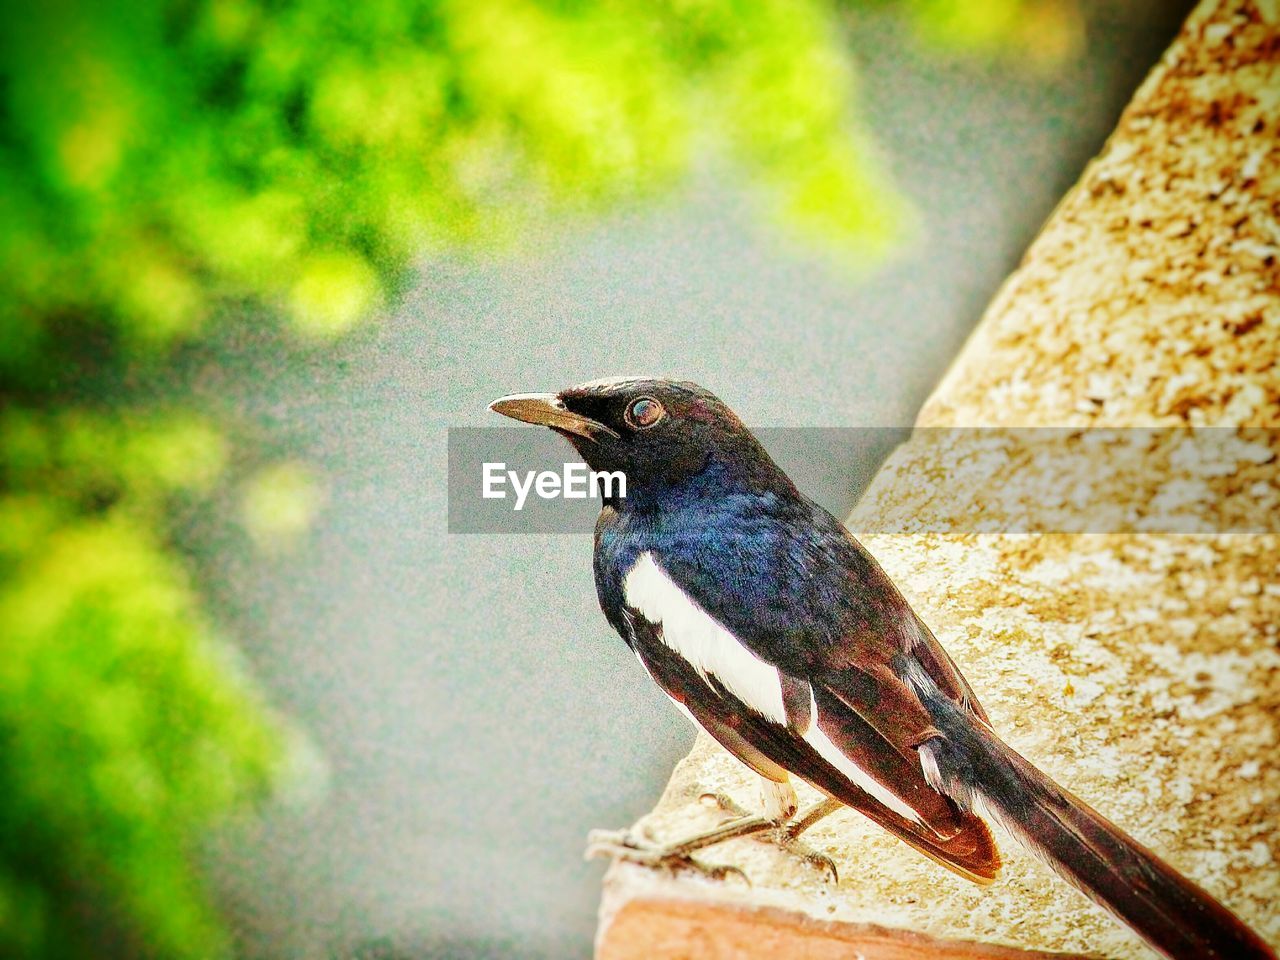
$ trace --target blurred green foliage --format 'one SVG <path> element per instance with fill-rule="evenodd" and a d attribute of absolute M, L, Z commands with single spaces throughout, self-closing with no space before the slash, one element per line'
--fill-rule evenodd
<path fill-rule="evenodd" d="M 65 958 L 101 955 L 101 938 L 138 937 L 143 948 L 163 956 L 215 956 L 224 951 L 223 936 L 188 865 L 193 828 L 265 791 L 286 762 L 278 730 L 209 629 L 181 565 L 159 535 L 164 505 L 173 497 L 205 495 L 216 481 L 227 457 L 227 441 L 209 426 L 183 412 L 90 414 L 73 408 L 39 412 L 12 406 L 0 414 L 0 635 L 4 636 L 0 673 L 0 956 Z"/>
<path fill-rule="evenodd" d="M 863 260 L 891 245 L 905 215 L 851 114 L 853 79 L 832 8 L 817 0 L 102 0 L 0 5 L 0 638 L 0 955 L 55 959 L 131 953 L 180 958 L 223 957 L 230 949 L 189 859 L 206 826 L 280 784 L 288 754 L 276 722 L 212 629 L 171 535 L 172 509 L 225 488 L 237 437 L 191 411 L 85 391 L 79 380 L 108 371 L 164 370 L 175 349 L 212 333 L 224 315 L 251 315 L 305 341 L 332 339 L 387 302 L 412 256 L 514 242 L 536 218 L 588 212 L 670 187 L 706 152 L 743 172 L 769 215 L 825 249 Z M 324 499 L 304 464 L 265 466 L 244 488 L 240 516 L 251 542 L 267 547 L 297 538 Z M 917 0 L 907 5 L 923 24 L 983 41 L 1008 31 L 1017 0 Z"/>
<path fill-rule="evenodd" d="M 972 55 L 997 55 L 1016 60 L 1022 69 L 1045 72 L 1053 70 L 1080 53 L 1085 41 L 1085 20 L 1081 0 L 905 0 L 904 6 L 924 39 L 937 47 Z"/>
<path fill-rule="evenodd" d="M 540 213 L 592 207 L 666 186 L 689 167 L 695 148 L 718 145 L 768 191 L 769 202 L 793 223 L 856 250 L 878 251 L 890 240 L 902 208 L 849 126 L 850 75 L 829 12 L 818 2 L 713 0 L 578 2 L 396 0 L 278 3 L 231 0 L 4 6 L 5 133 L 0 152 L 6 186 L 0 210 L 5 275 L 0 280 L 6 376 L 38 379 L 49 354 L 50 318 L 93 314 L 122 345 L 142 350 L 196 334 L 225 296 L 249 296 L 278 308 L 301 332 L 323 337 L 344 331 L 384 300 L 385 280 L 411 256 L 450 244 L 500 241 Z"/>

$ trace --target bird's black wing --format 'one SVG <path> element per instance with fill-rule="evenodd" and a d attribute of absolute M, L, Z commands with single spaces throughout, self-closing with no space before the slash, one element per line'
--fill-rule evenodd
<path fill-rule="evenodd" d="M 663 640 L 661 624 L 652 623 L 634 609 L 626 610 L 631 645 L 657 684 L 723 747 L 760 775 L 781 782 L 791 773 L 857 811 L 936 862 L 977 883 L 990 883 L 999 872 L 1000 857 L 988 829 L 978 817 L 959 810 L 925 783 L 918 764 L 907 764 L 869 727 L 839 701 L 820 692 L 815 700 L 805 682 L 780 674 L 780 682 L 791 690 L 783 696 L 796 706 L 808 699 L 807 711 L 798 709 L 785 725 L 773 721 L 726 689 L 714 675 L 704 675 Z M 804 738 L 805 726 L 820 722 L 844 756 L 879 779 L 898 782 L 898 790 L 913 797 L 907 816 L 868 793 Z"/>
<path fill-rule="evenodd" d="M 752 654 L 809 683 L 819 701 L 823 690 L 855 714 L 920 775 L 916 747 L 939 734 L 912 678 L 925 681 L 983 724 L 989 721 L 974 692 L 953 662 L 874 558 L 833 516 L 816 504 L 800 498 L 779 514 L 756 519 L 759 527 L 752 537 L 735 540 L 723 537 L 701 543 L 697 563 L 677 553 L 662 557 L 663 570 L 703 609 L 725 627 Z M 836 729 L 849 726 L 842 717 L 829 717 L 830 724 Z M 869 754 L 879 754 L 877 745 L 856 744 Z M 847 739 L 852 750 L 856 736 Z"/>

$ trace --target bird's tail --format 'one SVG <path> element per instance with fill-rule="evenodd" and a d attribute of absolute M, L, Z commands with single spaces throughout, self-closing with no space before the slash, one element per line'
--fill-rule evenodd
<path fill-rule="evenodd" d="M 1222 904 L 1091 808 L 1047 777 L 1004 743 L 990 729 L 949 700 L 929 697 L 929 709 L 943 735 L 921 746 L 920 751 L 930 783 L 966 808 L 992 817 L 1066 879 L 1119 918 L 1158 951 L 1175 960 L 1277 960 L 1274 951 Z"/>

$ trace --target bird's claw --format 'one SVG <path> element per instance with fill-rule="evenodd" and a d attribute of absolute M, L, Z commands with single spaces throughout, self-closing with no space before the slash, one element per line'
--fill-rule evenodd
<path fill-rule="evenodd" d="M 722 881 L 734 875 L 751 887 L 750 878 L 737 866 L 705 863 L 676 848 L 637 838 L 630 830 L 592 830 L 588 835 L 585 859 L 604 857 L 615 861 L 620 860 L 670 872 L 685 870 L 694 872 L 713 880 Z"/>
<path fill-rule="evenodd" d="M 799 838 L 803 828 L 799 819 L 787 822 L 771 832 L 764 832 L 755 837 L 760 842 L 773 843 L 802 860 L 810 866 L 828 873 L 834 886 L 839 886 L 839 874 L 837 866 L 832 858 L 802 842 Z M 703 806 L 741 817 L 749 814 L 726 794 L 722 793 L 707 792 L 700 795 L 698 799 Z"/>
<path fill-rule="evenodd" d="M 838 869 L 833 859 L 828 855 L 805 844 L 785 825 L 778 830 L 774 840 L 779 847 L 795 856 L 811 867 L 820 870 L 829 875 L 832 886 L 838 886 L 840 881 Z"/>

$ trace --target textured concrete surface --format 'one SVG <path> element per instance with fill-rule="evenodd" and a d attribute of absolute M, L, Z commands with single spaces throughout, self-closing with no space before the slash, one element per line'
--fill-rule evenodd
<path fill-rule="evenodd" d="M 1102 155 L 1092 163 L 993 303 L 971 341 L 922 412 L 919 424 L 1004 425 L 1280 425 L 1280 314 L 1276 299 L 1280 283 L 1280 17 L 1275 2 L 1202 4 L 1127 109 Z"/>
<path fill-rule="evenodd" d="M 873 533 L 863 539 L 956 659 L 1004 736 L 1016 748 L 1226 902 L 1273 943 L 1280 943 L 1280 753 L 1276 741 L 1280 710 L 1280 539 L 1273 535 L 1146 533 L 1119 513 L 1114 534 Z M 1107 148 L 1064 201 L 921 414 L 919 426 L 1173 426 L 1274 427 L 1280 424 L 1280 136 L 1280 33 L 1275 5 L 1237 1 L 1202 5 L 1127 110 Z M 697 937 L 736 924 L 744 908 L 790 911 L 799 945 L 810 920 L 833 921 L 854 938 L 865 923 L 937 938 L 1117 958 L 1149 956 L 1138 940 L 1004 837 L 1005 871 L 994 886 L 980 890 L 929 862 L 849 812 L 820 824 L 807 836 L 842 866 L 839 886 L 775 847 L 744 839 L 707 853 L 705 860 L 740 865 L 752 882 L 706 880 L 616 864 L 605 879 L 598 955 L 621 960 L 650 931 L 654 957 L 697 955 Z M 849 520 L 853 530 L 883 529 L 886 511 L 906 516 L 957 481 L 956 465 L 981 454 L 990 433 L 918 435 L 891 458 Z M 642 826 L 665 839 L 714 823 L 719 814 L 698 796 L 718 790 L 750 803 L 754 786 L 736 762 L 703 737 Z M 1274 434 L 1244 433 L 1224 498 L 1173 498 L 1175 512 L 1216 529 L 1235 512 L 1276 509 Z M 1032 461 L 992 468 L 967 502 L 997 529 L 1026 529 L 1025 500 L 1007 491 L 1037 469 Z M 1170 483 L 1204 483 L 1196 463 L 1164 458 Z M 1129 490 L 1121 470 L 1111 495 L 1158 509 L 1158 492 Z M 781 955 L 745 937 L 735 956 Z M 625 922 L 644 903 L 646 925 Z"/>

